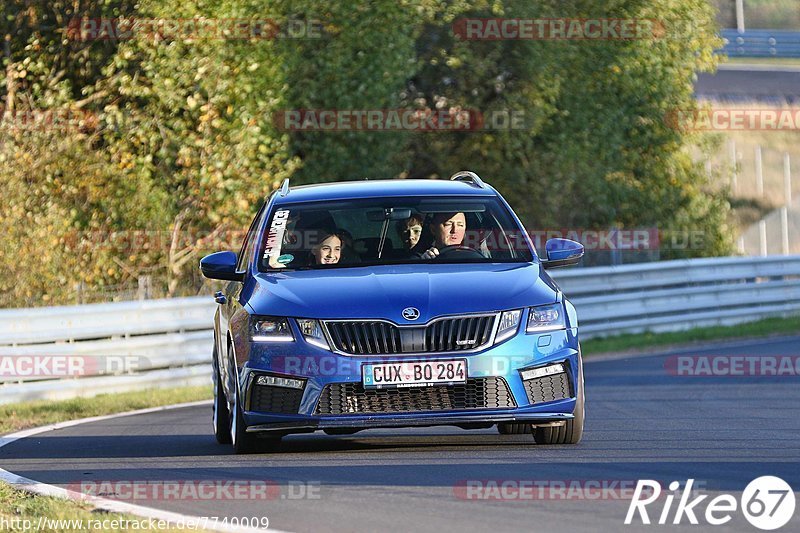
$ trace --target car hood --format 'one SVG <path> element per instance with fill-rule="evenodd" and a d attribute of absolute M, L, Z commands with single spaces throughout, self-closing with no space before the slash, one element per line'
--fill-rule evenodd
<path fill-rule="evenodd" d="M 439 316 L 503 310 L 556 302 L 557 288 L 548 276 L 540 276 L 540 267 L 537 263 L 514 264 L 415 264 L 408 265 L 391 265 L 323 270 L 290 271 L 258 274 L 247 299 L 251 312 L 260 315 L 286 316 L 329 319 L 340 318 L 378 318 L 400 323 L 410 323 L 401 316 L 403 308 L 414 307 L 421 313 L 415 323 L 422 323 Z"/>

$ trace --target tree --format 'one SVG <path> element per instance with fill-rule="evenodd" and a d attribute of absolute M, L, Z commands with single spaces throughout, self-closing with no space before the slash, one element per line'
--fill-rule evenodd
<path fill-rule="evenodd" d="M 318 20 L 324 24 L 319 38 L 279 40 L 282 67 L 286 82 L 285 102 L 288 110 L 390 110 L 398 108 L 406 81 L 413 73 L 415 65 L 414 37 L 419 30 L 416 1 L 378 0 L 367 3 L 303 1 L 278 1 L 282 19 L 312 22 Z M 371 178 L 390 178 L 400 175 L 409 165 L 408 140 L 411 134 L 401 131 L 295 131 L 290 134 L 290 152 L 302 160 L 302 166 L 295 175 L 297 183 L 306 183 Z"/>
<path fill-rule="evenodd" d="M 695 110 L 692 84 L 694 72 L 713 70 L 717 61 L 712 51 L 721 44 L 714 34 L 713 11 L 704 0 L 658 1 L 622 0 L 603 4 L 578 0 L 570 2 L 473 2 L 436 19 L 420 40 L 420 67 L 409 98 L 445 99 L 448 104 L 476 108 L 486 116 L 497 110 L 524 111 L 526 128 L 442 135 L 431 138 L 415 137 L 413 176 L 445 176 L 455 168 L 468 167 L 489 178 L 519 209 L 529 227 L 658 227 L 665 230 L 681 228 L 706 231 L 707 248 L 689 253 L 714 256 L 731 250 L 725 223 L 726 203 L 709 189 L 704 172 L 686 152 L 697 139 L 672 125 L 667 118 L 673 112 Z M 610 19 L 656 20 L 653 38 L 627 40 L 467 41 L 455 39 L 448 25 L 467 17 Z"/>

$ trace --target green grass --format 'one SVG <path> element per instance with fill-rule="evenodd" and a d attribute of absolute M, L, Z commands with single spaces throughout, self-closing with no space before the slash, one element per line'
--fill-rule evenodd
<path fill-rule="evenodd" d="M 126 514 L 105 512 L 95 509 L 88 503 L 36 495 L 14 489 L 9 484 L 0 482 L 0 531 L 22 532 L 39 531 L 46 532 L 85 531 L 125 532 L 130 531 L 184 531 L 176 528 L 175 523 L 171 529 L 159 528 L 158 521 L 155 521 L 155 528 L 150 528 L 149 519 Z"/>
<path fill-rule="evenodd" d="M 0 405 L 0 435 L 20 430 L 73 419 L 116 413 L 139 409 L 207 399 L 212 397 L 211 385 L 205 386 L 161 389 L 115 394 L 107 394 L 89 398 L 79 398 L 62 401 L 40 401 Z M 77 527 L 55 524 L 51 520 L 83 520 L 83 532 L 91 525 L 93 530 L 99 530 L 97 521 L 90 524 L 89 520 L 128 520 L 133 522 L 115 524 L 111 522 L 101 523 L 102 531 L 176 531 L 172 529 L 148 529 L 149 523 L 146 519 L 123 514 L 103 512 L 93 508 L 89 503 L 36 495 L 12 488 L 9 484 L 0 482 L 0 531 L 37 531 L 40 517 L 45 517 L 52 522 L 40 531 L 80 531 Z"/>
<path fill-rule="evenodd" d="M 732 326 L 718 326 L 706 328 L 701 328 L 680 332 L 634 334 L 587 340 L 582 342 L 582 353 L 587 357 L 603 353 L 615 353 L 655 348 L 664 348 L 708 341 L 740 339 L 786 334 L 800 334 L 800 315 L 783 318 L 774 318 Z"/>
<path fill-rule="evenodd" d="M 726 131 L 702 133 L 703 142 L 711 140 L 716 146 L 709 155 L 702 154 L 699 144 L 695 152 L 699 161 L 708 160 L 712 178 L 710 188 L 729 199 L 731 209 L 728 219 L 734 243 L 754 224 L 779 207 L 785 205 L 784 154 L 790 154 L 792 169 L 792 199 L 800 198 L 800 181 L 797 177 L 797 170 L 800 159 L 800 131 L 795 130 L 777 131 L 749 131 L 731 130 Z M 759 145 L 762 149 L 763 194 L 758 192 L 756 166 L 756 150 Z M 731 147 L 737 151 L 737 185 L 735 193 L 731 185 L 732 168 Z M 742 102 L 730 106 L 739 109 L 761 109 L 773 107 L 762 103 L 746 103 Z M 797 239 L 790 239 L 790 253 L 797 253 Z M 752 237 L 745 244 L 747 253 L 754 253 Z M 713 108 L 725 108 L 725 103 L 712 103 Z M 770 249 L 780 245 L 771 240 Z"/>
<path fill-rule="evenodd" d="M 717 188 L 726 191 L 731 190 L 731 141 L 735 144 L 737 155 L 737 189 L 736 194 L 731 193 L 734 199 L 747 199 L 758 200 L 768 208 L 776 208 L 785 204 L 784 153 L 790 154 L 794 179 L 792 180 L 793 198 L 797 198 L 800 193 L 800 181 L 796 176 L 796 169 L 800 156 L 798 148 L 800 141 L 800 132 L 796 130 L 776 131 L 731 131 L 704 134 L 714 136 L 720 141 L 718 149 L 710 158 L 712 169 L 717 171 Z M 758 194 L 756 172 L 756 149 L 758 145 L 762 147 L 763 189 L 763 198 Z M 757 103 L 738 103 L 730 107 L 738 109 L 767 109 L 775 107 Z M 720 109 L 726 108 L 725 104 L 716 103 L 711 106 Z"/>
<path fill-rule="evenodd" d="M 78 398 L 60 401 L 37 401 L 14 404 L 0 405 L 0 435 L 11 432 L 58 422 L 152 407 L 209 399 L 213 396 L 210 383 L 208 386 L 185 387 L 171 389 L 159 389 L 113 394 L 104 394 L 89 398 Z"/>
<path fill-rule="evenodd" d="M 728 56 L 725 63 L 730 64 L 743 64 L 752 65 L 775 66 L 800 66 L 800 58 L 784 58 L 762 57 L 734 57 Z"/>

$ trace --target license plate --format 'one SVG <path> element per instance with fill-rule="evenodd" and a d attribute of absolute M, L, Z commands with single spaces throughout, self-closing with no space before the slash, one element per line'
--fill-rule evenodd
<path fill-rule="evenodd" d="M 453 384 L 466 382 L 466 360 L 451 360 L 449 361 L 410 362 L 403 362 L 372 364 L 366 364 L 362 366 L 363 387 L 379 388 L 384 387 L 418 387 L 436 384 Z"/>

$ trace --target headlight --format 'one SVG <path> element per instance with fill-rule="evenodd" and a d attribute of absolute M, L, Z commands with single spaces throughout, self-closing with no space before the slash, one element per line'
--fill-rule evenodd
<path fill-rule="evenodd" d="M 287 318 L 273 317 L 251 317 L 250 323 L 251 325 L 251 340 L 255 342 L 293 342 L 294 338 L 289 327 Z"/>
<path fill-rule="evenodd" d="M 529 333 L 539 333 L 558 330 L 565 329 L 565 323 L 563 313 L 563 307 L 561 303 L 547 305 L 530 308 L 526 331 Z"/>
<path fill-rule="evenodd" d="M 318 320 L 308 319 L 298 319 L 297 321 L 305 341 L 320 348 L 328 350 L 330 349 L 329 345 L 325 337 L 320 324 Z"/>
<path fill-rule="evenodd" d="M 497 334 L 495 338 L 495 343 L 499 343 L 515 335 L 519 325 L 522 311 L 520 310 L 504 311 L 500 318 Z"/>

